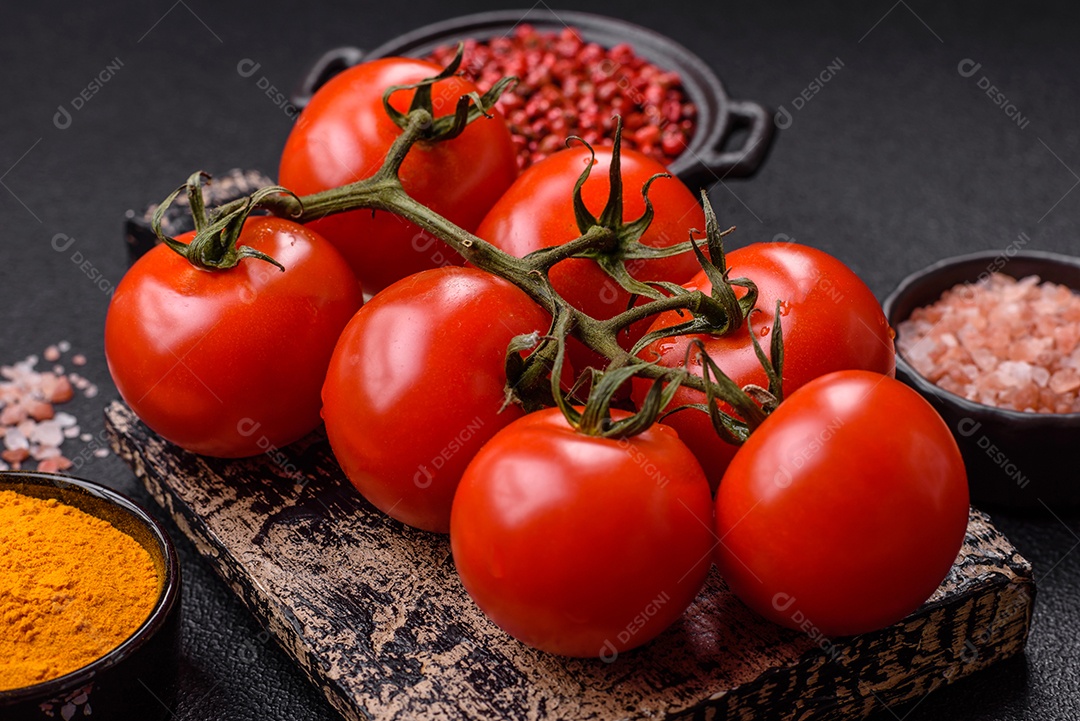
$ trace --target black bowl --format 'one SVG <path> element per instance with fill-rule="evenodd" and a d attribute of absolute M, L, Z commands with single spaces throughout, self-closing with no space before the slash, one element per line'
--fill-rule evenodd
<path fill-rule="evenodd" d="M 1063 511 L 1080 505 L 1080 487 L 1075 476 L 1074 453 L 1080 436 L 1080 413 L 1050 414 L 1014 411 L 980 404 L 946 391 L 923 377 L 898 353 L 896 361 L 897 377 L 919 391 L 931 403 L 948 424 L 961 449 L 966 464 L 972 498 L 978 504 L 1045 513 Z M 1040 251 L 997 252 L 989 251 L 945 259 L 905 278 L 884 303 L 885 316 L 894 328 L 917 308 L 935 302 L 943 292 L 957 284 L 974 281 L 995 269 L 1017 278 L 1033 275 L 1080 291 L 1080 258 Z"/>
<path fill-rule="evenodd" d="M 693 189 L 710 185 L 723 178 L 748 176 L 754 173 L 764 160 L 774 132 L 771 113 L 756 102 L 730 100 L 719 79 L 699 57 L 666 36 L 620 19 L 588 13 L 534 7 L 529 10 L 508 10 L 478 13 L 431 24 L 397 37 L 369 52 L 348 46 L 330 50 L 317 60 L 291 100 L 299 108 L 304 107 L 313 93 L 335 75 L 361 61 L 393 56 L 422 57 L 438 47 L 469 38 L 485 40 L 506 35 L 519 23 L 528 23 L 543 31 L 560 30 L 568 25 L 576 28 L 584 40 L 608 47 L 625 42 L 633 46 L 635 53 L 663 69 L 679 73 L 688 97 L 698 108 L 698 126 L 685 151 L 669 165 L 669 170 Z M 747 128 L 742 149 L 723 150 L 737 128 Z"/>
<path fill-rule="evenodd" d="M 0 717 L 6 721 L 42 721 L 46 719 L 160 719 L 170 715 L 174 699 L 180 612 L 180 573 L 176 552 L 167 534 L 145 511 L 123 495 L 96 483 L 66 476 L 33 472 L 0 472 L 0 490 L 12 490 L 24 495 L 40 498 L 53 498 L 109 522 L 147 549 L 163 581 L 157 602 L 146 620 L 129 638 L 107 654 L 80 669 L 43 683 L 0 692 Z"/>

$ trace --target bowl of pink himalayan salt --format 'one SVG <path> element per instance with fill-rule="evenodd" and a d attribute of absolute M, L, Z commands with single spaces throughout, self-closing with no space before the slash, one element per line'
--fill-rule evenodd
<path fill-rule="evenodd" d="M 897 334 L 896 376 L 919 391 L 933 405 L 952 430 L 966 463 L 972 500 L 980 504 L 1048 513 L 1080 505 L 1080 480 L 1076 476 L 1076 454 L 1080 446 L 1080 258 L 1046 252 L 1009 250 L 976 253 L 942 260 L 905 278 L 883 304 L 886 316 Z"/>

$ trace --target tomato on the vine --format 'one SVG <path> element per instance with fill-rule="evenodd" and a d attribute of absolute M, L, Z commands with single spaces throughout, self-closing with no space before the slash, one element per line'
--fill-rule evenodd
<path fill-rule="evenodd" d="M 573 189 L 582 171 L 592 156 L 588 148 L 579 146 L 560 151 L 527 168 L 487 214 L 475 234 L 512 255 L 522 257 L 533 251 L 564 244 L 580 236 L 573 205 Z M 574 306 L 597 319 L 607 319 L 627 309 L 630 295 L 593 260 L 574 258 L 557 263 L 548 274 L 555 289 Z M 676 177 L 658 178 L 648 192 L 656 214 L 639 241 L 648 246 L 665 247 L 687 241 L 689 228 L 704 228 L 704 213 L 693 193 Z M 646 210 L 641 190 L 650 177 L 667 171 L 659 162 L 633 150 L 623 147 L 620 152 L 624 221 L 633 221 Z M 639 280 L 660 280 L 683 284 L 701 268 L 693 254 L 688 252 L 664 258 L 627 260 L 629 274 Z M 609 171 L 613 149 L 604 147 L 595 148 L 595 163 L 582 189 L 582 199 L 589 212 L 599 216 L 607 201 L 610 190 Z M 573 341 L 569 347 L 571 363 L 579 370 L 588 365 L 603 365 L 599 356 Z M 644 332 L 648 323 L 638 323 L 619 338 L 627 350 Z"/>
<path fill-rule="evenodd" d="M 442 68 L 430 62 L 405 58 L 386 58 L 359 64 L 338 74 L 317 91 L 299 117 L 285 145 L 279 171 L 279 182 L 301 196 L 369 178 L 381 165 L 393 141 L 402 133 L 383 107 L 383 92 L 391 86 L 412 84 L 438 74 Z M 471 232 L 517 176 L 516 154 L 509 131 L 497 109 L 488 118 L 480 117 L 452 139 L 432 143 L 420 142 L 411 148 L 398 174 L 406 192 L 420 203 Z M 425 269 L 464 262 L 447 244 L 392 213 L 357 210 L 313 220 L 310 225 L 334 243 L 347 259 L 367 292 L 375 293 L 396 280 Z M 459 97 L 478 90 L 470 81 L 455 75 L 432 85 L 433 107 L 437 115 L 452 114 Z M 402 113 L 407 110 L 415 92 L 403 89 L 391 95 L 390 104 Z"/>
<path fill-rule="evenodd" d="M 229 270 L 201 270 L 163 243 L 140 258 L 121 280 L 111 300 L 105 326 L 105 350 L 109 370 L 123 399 L 150 428 L 171 442 L 195 453 L 224 457 L 252 456 L 289 443 L 315 429 L 319 423 L 321 385 L 338 335 L 362 303 L 360 288 L 342 255 L 314 231 L 287 220 L 271 217 L 249 217 L 244 223 L 238 242 L 269 255 L 284 266 L 284 271 L 258 258 L 245 258 Z M 176 239 L 188 244 L 194 232 Z"/>
<path fill-rule="evenodd" d="M 365 498 L 379 509 L 406 524 L 437 532 L 449 531 L 451 502 L 462 472 L 477 450 L 497 431 L 524 413 L 517 404 L 503 408 L 506 382 L 505 354 L 513 336 L 549 330 L 551 319 L 526 293 L 507 281 L 478 269 L 450 267 L 421 272 L 391 285 L 365 305 L 346 327 L 334 352 L 323 391 L 323 415 L 333 452 L 347 476 Z"/>
<path fill-rule="evenodd" d="M 686 365 L 687 351 L 696 338 L 721 369 L 741 387 L 750 384 L 768 387 L 766 374 L 755 354 L 749 334 L 751 326 L 767 354 L 778 300 L 784 346 L 783 389 L 786 396 L 818 376 L 837 370 L 860 369 L 891 375 L 895 373 L 894 337 L 878 301 L 862 280 L 841 261 L 822 251 L 805 245 L 776 243 L 754 243 L 726 254 L 730 277 L 745 277 L 755 282 L 759 293 L 756 308 L 745 325 L 730 335 L 716 336 L 701 334 L 655 340 L 638 354 L 642 358 L 669 367 L 686 367 L 693 375 L 701 375 L 702 360 L 695 351 Z M 666 418 L 664 422 L 676 429 L 701 462 L 714 490 L 737 448 L 719 439 L 706 414 L 683 410 Z M 685 387 L 678 390 L 669 407 L 705 402 L 702 393 Z M 654 319 L 649 332 L 685 322 L 687 315 L 669 311 Z M 711 283 L 702 271 L 685 287 L 710 292 Z M 635 377 L 632 398 L 639 404 L 648 390 L 649 384 Z M 743 297 L 746 289 L 735 287 L 736 296 Z"/>
<path fill-rule="evenodd" d="M 620 653 L 649 641 L 675 621 L 697 595 L 711 566 L 710 551 L 713 547 L 711 494 L 699 464 L 674 432 L 659 423 L 630 438 L 606 438 L 581 434 L 572 428 L 558 409 L 550 408 L 523 417 L 492 437 L 467 467 L 454 499 L 450 531 L 453 556 L 463 585 L 484 613 L 512 636 L 536 648 L 556 654 L 612 660 Z M 624 412 L 612 411 L 613 420 L 626 416 Z"/>
<path fill-rule="evenodd" d="M 899 621 L 925 601 L 945 577 L 960 550 L 968 520 L 968 490 L 963 460 L 948 426 L 916 391 L 889 377 L 865 371 L 840 371 L 815 379 L 792 394 L 752 434 L 733 459 L 720 484 L 716 502 L 718 546 L 716 561 L 731 589 L 753 610 L 773 621 L 792 628 L 812 626 L 826 636 L 855 634 L 875 630 Z"/>

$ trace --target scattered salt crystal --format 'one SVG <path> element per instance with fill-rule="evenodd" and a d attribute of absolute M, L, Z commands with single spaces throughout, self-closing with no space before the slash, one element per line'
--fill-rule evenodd
<path fill-rule="evenodd" d="M 43 446 L 39 445 L 33 447 L 31 451 L 31 456 L 36 460 L 42 460 L 48 458 L 58 457 L 61 453 L 59 448 L 54 446 Z"/>
<path fill-rule="evenodd" d="M 27 404 L 27 412 L 34 420 L 41 421 L 47 420 L 54 417 L 54 409 L 51 404 L 41 401 L 33 400 Z"/>
<path fill-rule="evenodd" d="M 28 413 L 25 406 L 17 404 L 9 404 L 4 407 L 3 411 L 0 411 L 0 423 L 10 426 L 17 424 L 27 417 Z"/>
<path fill-rule="evenodd" d="M 32 355 L 13 364 L 0 366 L 0 435 L 2 439 L 0 469 L 19 469 L 32 458 L 40 471 L 62 471 L 72 467 L 73 462 L 63 455 L 61 447 L 66 440 L 82 437 L 86 443 L 94 437 L 82 431 L 75 416 L 55 409 L 54 405 L 71 400 L 74 396 L 74 385 L 78 380 L 78 388 L 88 397 L 96 396 L 98 389 L 90 380 L 76 374 L 65 374 L 63 366 L 57 363 L 63 353 L 70 351 L 70 343 L 64 341 L 45 348 L 41 355 L 51 366 L 51 370 L 37 370 L 38 356 Z M 86 356 L 79 354 L 71 359 L 75 365 L 85 365 Z"/>
<path fill-rule="evenodd" d="M 81 441 L 85 443 L 89 443 L 94 437 L 89 433 L 82 433 L 79 437 Z"/>
<path fill-rule="evenodd" d="M 104 458 L 110 455 L 110 450 L 105 447 L 101 447 L 96 449 L 93 453 L 94 457 L 100 458 Z"/>
<path fill-rule="evenodd" d="M 65 375 L 58 377 L 54 386 L 46 399 L 54 403 L 62 403 L 71 400 L 74 394 L 70 383 Z"/>
<path fill-rule="evenodd" d="M 1 452 L 0 455 L 4 461 L 14 464 L 20 463 L 30 457 L 30 451 L 26 448 L 20 448 L 16 449 L 7 449 Z"/>
<path fill-rule="evenodd" d="M 984 404 L 1019 410 L 1064 413 L 1080 412 L 1080 296 L 1066 286 L 1041 282 L 1036 275 L 1017 280 L 999 273 L 993 273 L 974 284 L 960 284 L 945 292 L 938 302 L 915 310 L 909 319 L 898 325 L 897 351 L 925 377 L 945 389 Z"/>
<path fill-rule="evenodd" d="M 59 457 L 45 459 L 38 464 L 38 470 L 44 472 L 49 472 L 53 473 L 67 469 L 72 466 L 72 462 L 63 456 L 57 456 Z"/>
<path fill-rule="evenodd" d="M 33 441 L 42 445 L 59 447 L 63 442 L 64 438 L 62 430 L 55 421 L 45 421 L 37 425 L 30 439 Z"/>
<path fill-rule="evenodd" d="M 4 446 L 9 450 L 29 449 L 29 442 L 25 436 L 16 429 L 11 429 L 4 435 Z"/>

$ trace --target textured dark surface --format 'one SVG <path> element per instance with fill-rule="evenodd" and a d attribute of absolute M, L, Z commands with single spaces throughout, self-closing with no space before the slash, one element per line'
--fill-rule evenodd
<path fill-rule="evenodd" d="M 1073 4 L 875 1 L 816 5 L 792 3 L 580 3 L 579 9 L 613 13 L 670 35 L 712 64 L 732 96 L 788 108 L 792 117 L 758 176 L 712 188 L 722 220 L 738 225 L 734 246 L 783 234 L 831 251 L 857 270 L 881 298 L 907 273 L 949 254 L 1005 247 L 1026 232 L 1028 248 L 1080 254 L 1080 191 L 1073 190 L 1080 170 L 1080 105 L 1073 76 L 1080 49 L 1080 9 Z M 259 85 L 291 91 L 313 59 L 329 47 L 351 43 L 370 47 L 427 21 L 497 7 L 495 2 L 344 3 L 279 4 L 199 0 L 78 4 L 43 0 L 6 7 L 0 35 L 3 134 L 0 138 L 1 361 L 10 363 L 65 337 L 90 358 L 84 373 L 102 386 L 102 395 L 70 406 L 94 433 L 101 431 L 101 410 L 113 396 L 102 352 L 101 331 L 108 297 L 79 265 L 86 260 L 112 286 L 127 266 L 121 228 L 125 211 L 163 198 L 195 169 L 274 168 L 292 119 Z M 880 719 L 1076 719 L 1080 715 L 1080 517 L 1057 509 L 1038 520 L 989 508 L 996 524 L 1033 564 L 1039 590 L 1027 657 L 993 667 L 912 704 L 880 712 Z M 334 719 L 335 713 L 175 530 L 185 573 L 183 656 L 177 719 L 284 720 Z M 88 455 L 78 472 L 150 502 L 122 461 Z M 52 118 L 117 56 L 124 65 L 60 130 Z M 1000 89 L 1030 122 L 1021 129 L 977 86 L 983 76 Z M 793 99 L 838 57 L 844 65 L 801 110 L 795 110 Z M 956 67 L 966 58 L 982 65 L 972 77 L 962 77 Z M 247 58 L 261 65 L 252 76 L 241 77 L 236 65 Z M 62 252 L 51 243 L 59 232 L 77 241 Z M 66 445 L 75 456 L 102 443 Z"/>
<path fill-rule="evenodd" d="M 347 718 L 385 721 L 423 716 L 538 720 L 561 719 L 705 717 L 751 719 L 763 708 L 778 719 L 862 719 L 878 706 L 915 699 L 1020 652 L 1028 635 L 1035 592 L 1030 566 L 981 513 L 973 510 L 960 556 L 939 588 L 921 608 L 891 628 L 818 645 L 812 635 L 784 629 L 755 616 L 729 592 L 715 570 L 693 604 L 669 630 L 643 648 L 605 660 L 556 658 L 509 638 L 479 612 L 455 577 L 447 539 L 395 523 L 360 499 L 338 467 L 323 433 L 314 433 L 279 454 L 240 461 L 209 459 L 182 451 L 150 431 L 123 403 L 115 402 L 105 410 L 111 446 L 250 609 Z"/>

